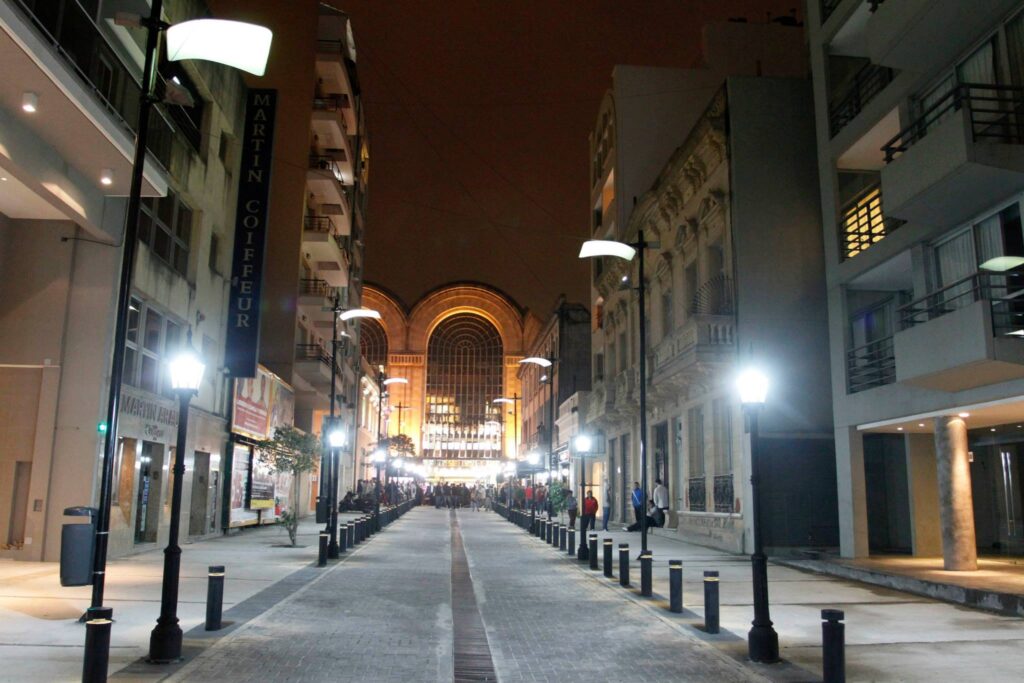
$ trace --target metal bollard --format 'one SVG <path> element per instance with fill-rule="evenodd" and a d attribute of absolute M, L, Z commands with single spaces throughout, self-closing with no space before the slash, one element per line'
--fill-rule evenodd
<path fill-rule="evenodd" d="M 87 609 L 86 623 L 86 633 L 82 675 L 82 683 L 105 683 L 107 679 L 107 673 L 109 657 L 110 637 L 113 609 L 106 607 L 97 607 Z"/>
<path fill-rule="evenodd" d="M 841 622 L 845 617 L 843 610 L 831 609 L 821 610 L 822 626 L 823 683 L 845 683 L 845 625 Z"/>
<path fill-rule="evenodd" d="M 351 523 L 346 524 L 347 534 L 347 546 L 350 548 L 354 547 L 355 543 L 355 524 L 350 522 Z"/>
<path fill-rule="evenodd" d="M 338 550 L 339 554 L 346 552 L 348 544 L 347 533 L 347 524 L 342 524 L 339 526 L 338 539 Z"/>
<path fill-rule="evenodd" d="M 652 570 L 653 558 L 651 550 L 648 550 L 641 553 L 639 557 L 641 573 L 641 595 L 647 597 L 652 596 Z"/>
<path fill-rule="evenodd" d="M 327 532 L 320 532 L 319 539 L 319 545 L 318 566 L 321 567 L 326 566 L 327 562 L 327 550 L 329 535 Z"/>
<path fill-rule="evenodd" d="M 704 587 L 705 631 L 708 633 L 715 634 L 719 633 L 719 571 L 704 571 Z"/>
<path fill-rule="evenodd" d="M 570 556 L 575 554 L 576 550 L 575 545 L 575 529 L 571 527 L 568 531 L 567 540 L 567 552 Z"/>
<path fill-rule="evenodd" d="M 626 587 L 630 586 L 629 567 L 629 545 L 625 543 L 619 543 L 619 582 L 621 586 Z"/>
<path fill-rule="evenodd" d="M 598 559 L 597 554 L 598 538 L 597 533 L 590 533 L 588 537 L 588 542 L 589 568 L 593 570 L 598 570 Z"/>
<path fill-rule="evenodd" d="M 669 560 L 669 567 L 670 593 L 670 611 L 674 613 L 681 613 L 683 610 L 683 564 L 681 560 Z"/>
<path fill-rule="evenodd" d="M 208 584 L 205 627 L 205 631 L 214 631 L 222 628 L 222 612 L 225 571 L 225 566 L 208 566 Z"/>
<path fill-rule="evenodd" d="M 536 522 L 535 535 L 540 538 L 544 537 L 545 532 L 546 520 L 541 519 L 537 519 Z"/>
<path fill-rule="evenodd" d="M 565 551 L 567 547 L 567 529 L 564 525 L 560 529 L 560 535 L 559 550 Z"/>
<path fill-rule="evenodd" d="M 610 538 L 605 538 L 603 541 L 603 572 L 605 577 L 613 578 L 613 549 L 614 541 Z"/>
<path fill-rule="evenodd" d="M 558 528 L 559 524 L 556 522 L 548 524 L 548 526 L 546 542 L 550 545 L 557 545 L 558 539 Z"/>

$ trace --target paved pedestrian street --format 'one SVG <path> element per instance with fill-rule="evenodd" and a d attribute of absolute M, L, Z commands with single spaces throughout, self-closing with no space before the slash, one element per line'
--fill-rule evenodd
<path fill-rule="evenodd" d="M 171 677 L 172 681 L 277 681 L 372 681 L 376 682 L 449 681 L 453 679 L 452 578 L 452 524 L 461 539 L 497 677 L 504 683 L 523 681 L 634 681 L 755 681 L 763 678 L 692 636 L 685 635 L 612 589 L 600 589 L 571 562 L 491 513 L 417 508 L 299 591 L 210 648 Z"/>

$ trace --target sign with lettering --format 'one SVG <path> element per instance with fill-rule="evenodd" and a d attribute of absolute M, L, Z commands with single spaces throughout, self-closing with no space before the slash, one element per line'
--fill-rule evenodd
<path fill-rule="evenodd" d="M 225 365 L 231 377 L 256 377 L 259 345 L 260 313 L 260 298 L 264 266 L 274 127 L 277 91 L 270 89 L 254 89 L 248 91 L 241 160 L 227 332 Z"/>
<path fill-rule="evenodd" d="M 232 413 L 232 432 L 257 440 L 262 440 L 272 437 L 277 427 L 293 425 L 294 419 L 294 392 L 290 386 L 261 366 L 257 366 L 257 377 L 240 379 L 235 382 L 234 406 Z"/>

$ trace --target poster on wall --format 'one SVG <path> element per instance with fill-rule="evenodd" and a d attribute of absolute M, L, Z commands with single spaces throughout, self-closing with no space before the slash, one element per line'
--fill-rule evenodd
<path fill-rule="evenodd" d="M 254 378 L 238 379 L 235 383 L 234 407 L 232 421 L 232 432 L 257 440 L 269 439 L 277 427 L 294 424 L 294 393 L 291 387 L 275 375 L 260 366 Z"/>
<path fill-rule="evenodd" d="M 268 462 L 257 453 L 253 461 L 250 503 L 249 508 L 255 510 L 273 510 L 275 503 L 275 476 Z"/>
<path fill-rule="evenodd" d="M 235 444 L 233 450 L 233 456 L 231 478 L 231 493 L 229 519 L 229 527 L 237 527 L 256 524 L 258 520 L 257 513 L 247 508 L 247 491 L 249 480 L 251 456 L 250 448 L 242 444 Z"/>

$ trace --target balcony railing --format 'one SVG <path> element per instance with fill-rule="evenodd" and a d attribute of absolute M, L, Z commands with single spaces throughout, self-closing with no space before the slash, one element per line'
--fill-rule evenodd
<path fill-rule="evenodd" d="M 697 315 L 730 315 L 734 312 L 733 300 L 733 289 L 731 278 L 724 274 L 720 274 L 709 279 L 696 291 L 691 302 L 690 312 Z"/>
<path fill-rule="evenodd" d="M 338 182 L 343 182 L 344 177 L 336 159 L 332 157 L 320 155 L 310 155 L 309 160 L 309 167 L 314 170 L 330 172 Z"/>
<path fill-rule="evenodd" d="M 337 230 L 331 218 L 327 216 L 322 216 L 308 215 L 304 217 L 304 230 L 321 233 L 335 234 Z"/>
<path fill-rule="evenodd" d="M 332 360 L 330 354 L 318 344 L 300 344 L 296 346 L 296 361 L 318 361 L 325 365 L 330 369 Z"/>
<path fill-rule="evenodd" d="M 348 95 L 330 95 L 332 96 L 315 97 L 313 101 L 313 106 L 314 110 L 338 112 L 342 110 L 351 108 L 351 104 Z"/>
<path fill-rule="evenodd" d="M 300 279 L 300 294 L 310 296 L 330 297 L 333 293 L 333 288 L 324 280 L 313 278 L 315 279 Z"/>
<path fill-rule="evenodd" d="M 333 53 L 344 54 L 344 41 L 338 40 L 331 40 L 317 39 L 317 51 L 321 53 Z"/>
<path fill-rule="evenodd" d="M 733 477 L 731 473 L 724 475 L 715 475 L 713 482 L 713 489 L 714 511 L 720 513 L 730 513 L 734 512 L 734 494 Z"/>
<path fill-rule="evenodd" d="M 851 394 L 895 382 L 896 378 L 895 359 L 893 343 L 893 337 L 890 336 L 851 350 L 847 352 L 847 393 Z"/>
<path fill-rule="evenodd" d="M 906 223 L 902 220 L 884 217 L 882 210 L 881 184 L 875 184 L 862 191 L 844 205 L 840 212 L 841 216 L 841 259 L 845 260 L 858 255 Z"/>
<path fill-rule="evenodd" d="M 998 336 L 1024 328 L 1024 276 L 1016 273 L 996 273 L 978 272 L 933 292 L 898 309 L 897 313 L 902 330 L 924 323 L 960 309 L 978 301 L 990 301 L 992 308 L 992 334 Z"/>
<path fill-rule="evenodd" d="M 914 122 L 904 129 L 882 147 L 887 164 L 925 137 L 928 131 L 956 111 L 964 108 L 968 111 L 970 129 L 974 141 L 992 141 L 1007 144 L 1019 144 L 1024 142 L 1021 115 L 1024 104 L 1024 88 L 1014 86 L 982 84 L 960 84 L 951 89 L 947 94 L 923 111 Z"/>
<path fill-rule="evenodd" d="M 870 101 L 874 99 L 893 79 L 894 71 L 890 68 L 868 63 L 856 73 L 846 86 L 833 100 L 830 105 L 829 117 L 830 125 L 830 134 L 833 138 L 856 117 Z"/>

